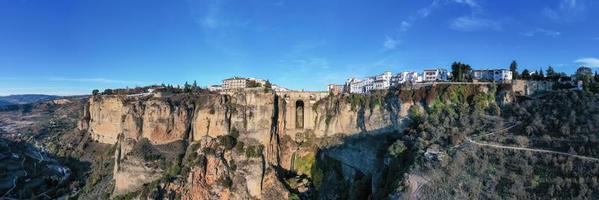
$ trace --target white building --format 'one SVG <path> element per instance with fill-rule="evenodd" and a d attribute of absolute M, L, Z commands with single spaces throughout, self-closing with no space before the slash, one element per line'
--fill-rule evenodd
<path fill-rule="evenodd" d="M 290 90 L 286 88 L 275 84 L 272 84 L 271 89 L 276 92 L 283 92 L 288 91 Z"/>
<path fill-rule="evenodd" d="M 372 84 L 372 90 L 381 90 L 388 89 L 391 85 L 392 73 L 390 72 L 385 72 L 381 74 L 376 76 L 375 76 L 374 80 Z M 369 89 L 368 91 L 370 91 Z"/>
<path fill-rule="evenodd" d="M 209 86 L 208 89 L 210 91 L 220 91 L 224 88 L 220 85 L 211 85 L 213 86 Z"/>
<path fill-rule="evenodd" d="M 448 79 L 448 71 L 445 69 L 438 68 L 436 69 L 425 69 L 423 75 L 423 81 L 427 82 L 442 81 L 447 81 Z"/>
<path fill-rule="evenodd" d="M 405 78 L 405 82 L 418 83 L 423 82 L 423 75 L 416 72 L 407 72 Z"/>
<path fill-rule="evenodd" d="M 409 72 L 402 72 L 397 74 L 393 76 L 392 75 L 391 81 L 391 85 L 394 86 L 405 83 L 406 81 L 407 73 Z"/>
<path fill-rule="evenodd" d="M 474 70 L 472 71 L 473 77 L 474 80 L 483 81 L 511 81 L 512 79 L 512 73 L 510 70 L 504 69 L 485 69 L 483 70 Z"/>
<path fill-rule="evenodd" d="M 221 86 L 223 90 L 236 89 L 240 89 L 252 87 L 262 87 L 266 86 L 266 80 L 255 78 L 254 78 L 233 77 L 233 78 L 224 79 Z"/>
<path fill-rule="evenodd" d="M 364 79 L 359 79 L 353 78 L 347 79 L 345 86 L 350 89 L 348 92 L 353 93 L 367 93 L 373 90 L 379 90 L 388 89 L 391 85 L 391 81 L 393 76 L 391 72 L 385 72 L 373 77 L 367 77 Z"/>
<path fill-rule="evenodd" d="M 248 87 L 249 79 L 246 78 L 234 77 L 232 78 L 224 79 L 222 82 L 222 89 L 228 90 L 229 89 L 239 89 Z"/>

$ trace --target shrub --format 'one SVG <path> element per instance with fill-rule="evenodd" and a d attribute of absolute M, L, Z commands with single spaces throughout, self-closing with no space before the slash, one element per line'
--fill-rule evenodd
<path fill-rule="evenodd" d="M 224 146 L 226 150 L 230 150 L 234 148 L 235 147 L 237 143 L 237 139 L 234 137 L 230 135 L 226 135 L 224 136 L 218 136 L 219 142 L 224 145 Z"/>
<path fill-rule="evenodd" d="M 392 144 L 388 149 L 388 153 L 392 156 L 396 158 L 402 155 L 406 152 L 407 148 L 402 140 L 398 140 Z"/>
<path fill-rule="evenodd" d="M 231 187 L 233 183 L 233 182 L 230 177 L 226 176 L 225 176 L 220 179 L 219 179 L 218 183 L 223 186 L 227 188 L 231 188 Z"/>
<path fill-rule="evenodd" d="M 295 162 L 294 170 L 300 174 L 304 174 L 310 177 L 312 177 L 311 169 L 315 162 L 315 157 L 316 159 L 315 153 L 311 152 L 303 156 L 297 156 L 295 159 L 294 164 Z"/>
<path fill-rule="evenodd" d="M 246 157 L 251 158 L 257 158 L 261 156 L 263 152 L 263 147 L 260 145 L 256 146 L 252 145 L 253 146 L 248 146 L 245 153 L 246 153 Z"/>
<path fill-rule="evenodd" d="M 239 136 L 239 130 L 237 128 L 233 127 L 232 127 L 229 133 L 229 135 L 235 138 L 238 138 Z"/>
<path fill-rule="evenodd" d="M 238 153 L 244 153 L 244 143 L 241 141 L 240 141 L 236 144 L 235 148 Z"/>

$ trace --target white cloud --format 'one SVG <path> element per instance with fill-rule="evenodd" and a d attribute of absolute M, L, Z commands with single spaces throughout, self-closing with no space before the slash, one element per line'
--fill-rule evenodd
<path fill-rule="evenodd" d="M 219 23 L 219 21 L 215 18 L 212 16 L 208 16 L 204 18 L 200 20 L 200 22 L 203 27 L 208 28 L 214 28 L 218 27 Z"/>
<path fill-rule="evenodd" d="M 462 31 L 478 31 L 487 30 L 498 31 L 502 30 L 502 26 L 501 23 L 488 19 L 475 17 L 473 16 L 463 16 L 456 19 L 451 23 L 450 27 L 455 30 Z"/>
<path fill-rule="evenodd" d="M 425 18 L 429 16 L 435 8 L 436 9 L 440 4 L 440 0 L 433 0 L 433 2 L 428 6 L 424 8 L 418 10 L 418 17 L 423 18 Z"/>
<path fill-rule="evenodd" d="M 532 37 L 538 35 L 544 35 L 550 37 L 557 37 L 561 35 L 561 32 L 557 31 L 544 29 L 540 28 L 537 28 L 537 29 L 523 33 L 521 34 L 528 37 Z"/>
<path fill-rule="evenodd" d="M 474 0 L 454 0 L 454 2 L 462 4 L 465 4 L 472 8 L 479 8 L 479 7 L 478 3 Z"/>
<path fill-rule="evenodd" d="M 560 22 L 569 22 L 574 21 L 578 19 L 584 15 L 587 9 L 586 0 L 560 0 L 558 5 L 554 7 L 545 7 L 542 12 L 544 16 L 550 19 Z"/>
<path fill-rule="evenodd" d="M 588 67 L 599 67 L 599 59 L 597 58 L 590 57 L 588 58 L 583 58 L 573 61 L 576 63 L 578 63 Z"/>
<path fill-rule="evenodd" d="M 402 32 L 405 32 L 406 31 L 410 28 L 412 24 L 409 22 L 404 20 L 404 22 L 403 20 L 400 24 L 399 30 Z"/>
<path fill-rule="evenodd" d="M 386 36 L 386 38 L 383 44 L 383 47 L 388 50 L 390 50 L 394 49 L 400 44 L 400 40 L 392 38 L 393 37 Z"/>

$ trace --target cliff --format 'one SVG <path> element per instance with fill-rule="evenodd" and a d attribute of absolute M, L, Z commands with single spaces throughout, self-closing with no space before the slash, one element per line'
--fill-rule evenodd
<path fill-rule="evenodd" d="M 489 85 L 435 85 L 412 90 L 397 90 L 376 92 L 370 95 L 331 95 L 319 92 L 298 92 L 266 93 L 262 91 L 246 91 L 223 94 L 179 94 L 167 97 L 129 97 L 113 95 L 97 95 L 89 98 L 79 128 L 88 132 L 93 139 L 101 143 L 116 145 L 114 177 L 115 181 L 115 195 L 124 194 L 141 189 L 143 183 L 159 182 L 162 174 L 171 172 L 174 165 L 187 167 L 185 173 L 175 170 L 174 175 L 181 174 L 185 177 L 177 178 L 178 182 L 168 181 L 159 188 L 164 191 L 170 191 L 190 199 L 241 199 L 250 197 L 263 199 L 272 198 L 269 194 L 283 194 L 289 196 L 289 190 L 296 190 L 282 176 L 287 173 L 307 175 L 311 179 L 316 179 L 314 172 L 309 172 L 313 164 L 304 160 L 316 156 L 316 150 L 331 142 L 330 138 L 340 138 L 358 135 L 397 132 L 403 129 L 411 107 L 428 107 L 435 101 L 453 100 L 456 91 L 471 99 L 479 93 L 489 93 Z M 330 158 L 357 168 L 361 174 L 371 174 L 377 169 L 374 164 L 369 167 L 359 165 L 364 162 L 379 162 L 371 159 L 362 160 L 363 156 L 376 154 L 375 150 L 362 151 L 359 155 L 343 150 L 327 152 Z M 509 90 L 501 88 L 492 91 L 499 101 L 508 101 L 512 98 Z M 191 154 L 202 158 L 194 165 L 188 164 L 186 160 Z M 228 136 L 235 139 L 235 145 L 229 144 Z M 232 165 L 231 162 L 244 163 Z M 363 145 L 355 148 L 367 148 Z"/>

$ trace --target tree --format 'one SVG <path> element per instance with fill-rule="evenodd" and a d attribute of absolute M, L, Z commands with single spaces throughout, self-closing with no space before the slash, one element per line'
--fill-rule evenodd
<path fill-rule="evenodd" d="M 463 82 L 469 79 L 470 79 L 469 75 L 472 69 L 471 66 L 460 62 L 453 62 L 451 68 L 452 66 L 452 80 L 456 82 Z"/>
<path fill-rule="evenodd" d="M 516 61 L 514 60 L 513 60 L 510 65 L 510 71 L 512 72 L 513 78 L 514 79 L 519 79 L 519 75 L 517 69 L 518 65 Z"/>
<path fill-rule="evenodd" d="M 185 82 L 183 90 L 184 90 L 184 93 L 189 93 L 191 90 L 191 86 L 187 83 L 189 82 Z"/>
<path fill-rule="evenodd" d="M 264 87 L 264 91 L 267 92 L 268 92 L 272 89 L 272 85 L 269 80 L 266 80 Z"/>
<path fill-rule="evenodd" d="M 406 153 L 407 148 L 405 144 L 400 140 L 395 141 L 392 145 L 388 147 L 388 151 L 390 155 L 396 158 L 401 156 L 405 151 Z"/>
<path fill-rule="evenodd" d="M 576 72 L 576 77 L 578 80 L 582 80 L 586 77 L 588 77 L 592 76 L 592 69 L 588 67 L 582 66 L 578 68 Z"/>
<path fill-rule="evenodd" d="M 545 78 L 544 71 L 543 73 L 543 68 L 540 68 L 538 78 L 538 80 L 544 80 Z"/>
<path fill-rule="evenodd" d="M 555 71 L 552 66 L 549 66 L 546 71 L 547 77 L 548 80 L 557 81 L 559 78 L 559 74 L 555 72 Z"/>
<path fill-rule="evenodd" d="M 194 81 L 191 87 L 191 91 L 193 92 L 197 92 L 199 88 L 198 87 L 197 83 L 194 79 Z"/>
<path fill-rule="evenodd" d="M 536 69 L 535 71 L 531 73 L 531 80 L 539 80 L 539 73 Z"/>
<path fill-rule="evenodd" d="M 111 89 L 105 89 L 104 92 L 105 95 L 109 95 L 113 94 L 113 90 Z"/>
<path fill-rule="evenodd" d="M 524 69 L 522 73 L 522 74 L 521 78 L 525 80 L 530 80 L 531 78 L 531 77 L 530 73 L 528 69 Z"/>
<path fill-rule="evenodd" d="M 97 89 L 95 89 L 92 91 L 92 95 L 98 95 L 99 94 L 99 90 Z"/>

